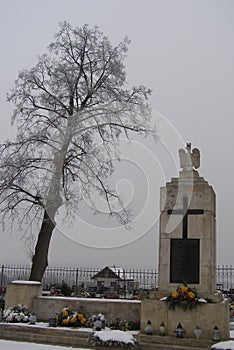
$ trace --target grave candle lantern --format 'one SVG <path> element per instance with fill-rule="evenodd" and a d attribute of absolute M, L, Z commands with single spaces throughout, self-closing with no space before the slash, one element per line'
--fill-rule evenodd
<path fill-rule="evenodd" d="M 148 335 L 152 335 L 153 333 L 153 329 L 150 319 L 149 321 L 148 319 L 147 324 L 145 328 L 145 334 Z"/>
<path fill-rule="evenodd" d="M 179 323 L 174 331 L 176 333 L 176 337 L 179 338 L 183 338 L 183 332 L 185 332 L 183 328 L 182 327 L 181 323 Z"/>
<path fill-rule="evenodd" d="M 213 333 L 213 339 L 211 340 L 218 341 L 220 340 L 220 336 L 218 327 L 216 326 L 214 326 Z"/>
<path fill-rule="evenodd" d="M 161 336 L 165 336 L 165 325 L 163 321 L 160 325 L 159 330 L 159 332 Z"/>

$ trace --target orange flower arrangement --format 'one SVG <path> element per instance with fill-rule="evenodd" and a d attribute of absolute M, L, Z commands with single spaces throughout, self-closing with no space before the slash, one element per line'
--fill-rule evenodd
<path fill-rule="evenodd" d="M 87 321 L 85 317 L 82 313 L 72 311 L 71 307 L 62 309 L 60 313 L 58 314 L 56 314 L 56 321 L 57 325 L 62 326 L 67 326 L 78 327 L 85 326 Z"/>
<path fill-rule="evenodd" d="M 69 321 L 69 319 L 67 318 L 62 320 L 62 325 L 68 325 Z"/>
<path fill-rule="evenodd" d="M 69 312 L 69 310 L 65 308 L 64 310 L 63 308 L 62 312 L 61 310 L 63 317 L 68 317 L 69 314 L 68 310 Z"/>
<path fill-rule="evenodd" d="M 185 293 L 188 291 L 188 287 L 186 285 L 182 285 L 181 287 L 181 291 Z"/>
<path fill-rule="evenodd" d="M 177 307 L 182 308 L 185 312 L 185 310 L 194 308 L 195 307 L 200 304 L 200 305 L 207 302 L 207 300 L 199 298 L 197 295 L 196 290 L 188 287 L 187 284 L 184 284 L 180 287 L 179 287 L 168 296 L 164 298 L 160 299 L 167 302 L 168 304 L 169 309 L 173 310 Z"/>
<path fill-rule="evenodd" d="M 173 298 L 177 298 L 179 294 L 177 291 L 173 291 L 175 292 L 172 292 L 172 296 Z"/>

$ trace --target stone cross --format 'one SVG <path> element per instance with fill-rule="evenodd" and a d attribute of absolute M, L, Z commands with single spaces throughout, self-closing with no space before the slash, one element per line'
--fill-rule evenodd
<path fill-rule="evenodd" d="M 183 208 L 178 210 L 169 210 L 166 212 L 170 215 L 183 215 L 182 228 L 182 237 L 183 239 L 187 239 L 188 237 L 188 215 L 191 215 L 204 214 L 204 210 L 202 209 L 188 209 L 188 199 L 187 197 L 183 197 Z"/>
<path fill-rule="evenodd" d="M 194 283 L 198 284 L 200 280 L 200 239 L 188 239 L 188 215 L 193 215 L 204 214 L 204 209 L 188 209 L 188 198 L 183 196 L 183 208 L 176 210 L 167 210 L 168 215 L 183 215 L 182 226 L 182 238 L 178 239 L 178 238 L 170 240 L 170 283 Z"/>

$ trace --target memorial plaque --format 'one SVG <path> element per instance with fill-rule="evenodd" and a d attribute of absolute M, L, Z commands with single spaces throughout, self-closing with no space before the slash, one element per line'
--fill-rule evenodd
<path fill-rule="evenodd" d="M 199 284 L 200 256 L 200 239 L 171 239 L 170 242 L 170 283 L 185 283 L 183 282 L 190 283 Z"/>

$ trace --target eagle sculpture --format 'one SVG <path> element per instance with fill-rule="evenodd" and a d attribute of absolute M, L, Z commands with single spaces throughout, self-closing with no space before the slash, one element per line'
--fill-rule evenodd
<path fill-rule="evenodd" d="M 186 150 L 181 148 L 180 150 L 179 148 L 180 163 L 180 167 L 185 171 L 190 171 L 194 168 L 193 167 L 196 169 L 200 167 L 200 152 L 198 148 L 194 148 L 191 152 L 191 143 L 187 143 L 185 149 L 186 147 Z"/>

